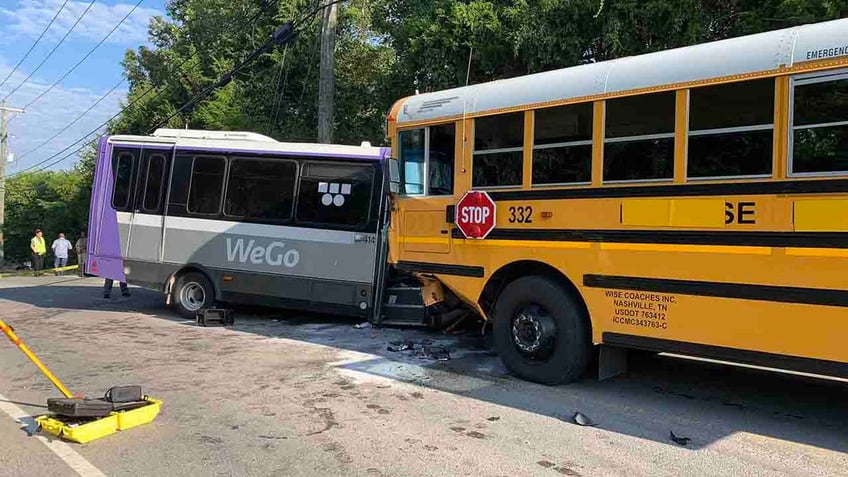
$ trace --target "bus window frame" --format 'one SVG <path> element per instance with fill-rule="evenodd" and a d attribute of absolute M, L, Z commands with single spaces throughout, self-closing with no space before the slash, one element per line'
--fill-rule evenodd
<path fill-rule="evenodd" d="M 794 117 L 795 105 L 795 86 L 802 85 L 821 83 L 843 80 L 848 80 L 848 68 L 840 68 L 842 69 L 815 71 L 815 72 L 790 76 L 789 89 L 789 100 L 787 142 L 787 177 L 838 177 L 848 175 L 848 170 L 839 171 L 817 172 L 806 172 L 798 173 L 794 172 L 794 134 L 796 129 Z M 818 124 L 802 126 L 802 129 L 809 129 L 812 127 L 818 127 L 844 125 L 848 125 L 848 121 L 842 121 L 834 123 Z"/>
<path fill-rule="evenodd" d="M 224 186 L 220 216 L 230 219 L 236 219 L 235 221 L 255 223 L 262 223 L 272 225 L 281 225 L 293 223 L 295 220 L 295 213 L 299 191 L 301 172 L 301 161 L 286 157 L 277 158 L 240 156 L 228 156 L 225 172 Z M 294 164 L 295 168 L 294 182 L 291 211 L 288 218 L 284 219 L 272 219 L 257 217 L 240 216 L 232 215 L 226 213 L 226 200 L 230 185 L 232 163 L 239 160 L 258 161 L 275 163 L 282 162 L 286 162 Z"/>
<path fill-rule="evenodd" d="M 310 228 L 351 232 L 376 233 L 368 229 L 373 224 L 372 216 L 372 212 L 375 200 L 375 194 L 380 195 L 376 191 L 378 175 L 376 170 L 380 167 L 371 161 L 363 162 L 359 162 L 347 160 L 343 158 L 327 158 L 329 161 L 320 161 L 313 159 L 305 158 L 299 162 L 298 180 L 296 184 L 296 191 L 295 202 L 293 208 L 293 214 L 292 223 L 298 226 L 305 226 Z M 370 172 L 371 189 L 369 197 L 367 213 L 364 222 L 353 225 L 347 225 L 322 222 L 315 222 L 298 219 L 297 212 L 301 198 L 301 182 L 304 177 L 317 178 L 316 176 L 305 174 L 304 170 L 312 163 L 325 166 L 328 164 L 368 168 Z"/>
<path fill-rule="evenodd" d="M 607 105 L 608 101 L 622 98 L 629 96 L 622 96 L 603 100 L 603 119 L 601 133 L 601 145 L 602 149 L 601 154 L 602 159 L 601 164 L 601 185 L 639 184 L 664 183 L 674 183 L 674 172 L 672 169 L 672 176 L 668 178 L 617 180 L 605 180 L 604 175 L 604 165 L 606 160 L 605 148 L 606 144 L 622 142 L 633 142 L 645 140 L 662 139 L 673 139 L 673 146 L 676 146 L 676 130 L 669 133 L 659 133 L 647 135 L 631 136 L 626 136 L 611 138 L 606 137 L 607 125 Z M 674 114 L 675 122 L 677 117 L 677 111 L 675 110 Z M 661 92 L 673 92 L 676 90 L 660 91 Z M 672 156 L 672 164 L 675 158 Z M 653 92 L 643 94 L 653 94 Z"/>
<path fill-rule="evenodd" d="M 459 158 L 454 152 L 452 174 L 453 176 L 453 192 L 450 194 L 433 194 L 429 193 L 430 185 L 430 158 L 431 128 L 443 126 L 452 126 L 454 130 L 454 151 L 456 147 L 456 141 L 459 136 L 459 127 L 456 120 L 437 123 L 420 126 L 401 129 L 397 131 L 398 158 L 392 160 L 398 161 L 397 165 L 400 178 L 405 179 L 399 181 L 399 189 L 398 196 L 411 198 L 432 197 L 436 198 L 441 197 L 452 197 L 456 195 L 456 173 Z M 400 153 L 402 146 L 400 138 L 402 133 L 411 131 L 422 130 L 424 131 L 424 149 L 423 153 L 424 163 L 422 189 L 422 193 L 407 193 L 406 190 L 405 174 L 403 170 L 401 162 L 403 159 Z"/>
<path fill-rule="evenodd" d="M 145 213 L 157 215 L 163 204 L 163 189 L 169 188 L 166 180 L 169 171 L 167 155 L 165 153 L 155 152 L 149 155 L 147 159 L 147 167 L 145 172 L 144 191 L 142 198 L 140 210 Z M 148 184 L 150 176 L 150 165 L 154 157 L 161 157 L 163 162 L 162 167 L 161 181 L 158 193 L 156 207 L 154 208 L 146 208 L 146 201 L 148 189 Z"/>
<path fill-rule="evenodd" d="M 694 88 L 686 88 L 686 120 L 685 149 L 686 153 L 684 162 L 685 182 L 701 182 L 735 180 L 752 180 L 769 179 L 774 177 L 775 170 L 768 174 L 761 174 L 695 177 L 690 177 L 688 168 L 689 162 L 689 139 L 693 137 L 741 132 L 772 130 L 772 141 L 778 132 L 774 119 L 769 125 L 764 124 L 749 126 L 740 126 L 725 128 L 718 128 L 699 130 L 693 131 L 690 127 L 690 119 L 692 107 L 691 92 Z M 776 83 L 774 89 L 773 101 L 777 100 L 780 93 Z M 706 88 L 727 84 L 740 83 L 745 81 L 734 81 L 736 82 L 722 83 L 704 86 Z M 774 160 L 774 156 L 778 153 L 773 147 L 772 154 L 772 164 Z M 776 82 L 779 77 L 775 77 L 771 79 Z M 775 110 L 778 104 L 775 102 Z"/>
<path fill-rule="evenodd" d="M 401 197 L 427 197 L 427 188 L 429 180 L 429 153 L 430 125 L 426 125 L 398 130 L 397 135 L 398 152 L 397 156 L 399 176 L 399 191 L 398 195 Z M 401 153 L 403 146 L 401 140 L 401 134 L 405 132 L 420 130 L 422 128 L 424 132 L 424 148 L 423 155 L 424 163 L 422 189 L 422 193 L 410 193 L 406 192 L 406 174 L 405 174 L 402 161 L 404 161 Z"/>
<path fill-rule="evenodd" d="M 592 117 L 592 122 L 590 138 L 586 140 L 570 141 L 537 145 L 535 142 L 535 133 L 537 121 L 537 113 L 542 109 L 547 109 L 549 108 L 539 108 L 531 110 L 533 114 L 531 141 L 531 172 L 529 180 L 531 188 L 568 187 L 580 187 L 592 185 L 591 176 L 591 171 L 594 160 L 594 128 L 595 114 L 593 101 L 586 102 L 570 103 L 565 105 L 552 107 L 554 108 L 580 105 L 585 104 L 589 104 Z M 538 184 L 533 182 L 533 162 L 536 150 L 552 149 L 592 145 L 592 153 L 590 156 L 590 180 L 579 182 L 568 182 L 548 183 Z"/>
<path fill-rule="evenodd" d="M 474 166 L 475 158 L 479 155 L 488 155 L 502 153 L 524 152 L 526 145 L 526 140 L 522 140 L 522 145 L 513 147 L 505 148 L 477 150 L 476 147 L 477 121 L 482 118 L 487 118 L 518 113 L 524 114 L 525 110 L 519 110 L 515 111 L 501 112 L 493 114 L 486 114 L 473 117 L 473 126 L 471 138 L 471 151 L 470 178 L 470 186 L 469 190 L 483 190 L 487 191 L 508 190 L 514 190 L 523 188 L 523 182 L 513 185 L 479 186 L 474 186 Z M 522 130 L 522 138 L 528 132 Z M 522 158 L 522 170 L 523 168 L 524 158 Z"/>
<path fill-rule="evenodd" d="M 221 155 L 206 155 L 200 154 L 198 155 L 193 155 L 192 160 L 189 177 L 189 182 L 187 192 L 185 208 L 186 214 L 189 217 L 195 216 L 204 217 L 218 217 L 222 216 L 224 196 L 227 178 L 229 170 L 227 156 Z M 222 159 L 224 162 L 224 171 L 221 184 L 221 196 L 219 200 L 217 212 L 213 213 L 204 213 L 194 212 L 190 210 L 191 193 L 193 183 L 195 163 L 198 158 L 205 158 Z"/>
<path fill-rule="evenodd" d="M 110 200 L 110 204 L 113 209 L 117 211 L 123 211 L 132 210 L 131 206 L 135 197 L 135 181 L 138 171 L 138 166 L 135 162 L 140 155 L 141 149 L 129 149 L 118 151 L 117 158 L 114 159 L 114 181 Z M 129 156 L 133 163 L 130 172 L 130 176 L 126 204 L 120 207 L 115 204 L 115 194 L 118 184 L 118 176 L 117 172 L 120 161 L 123 156 Z M 134 152 L 132 151 L 138 151 L 138 154 Z"/>

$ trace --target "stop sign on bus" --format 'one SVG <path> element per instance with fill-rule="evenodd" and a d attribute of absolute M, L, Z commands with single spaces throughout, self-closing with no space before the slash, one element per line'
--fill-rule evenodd
<path fill-rule="evenodd" d="M 471 239 L 484 239 L 495 227 L 496 208 L 495 203 L 491 198 L 488 193 L 481 191 L 468 191 L 457 204 L 455 221 L 457 226 L 462 232 L 465 237 Z"/>

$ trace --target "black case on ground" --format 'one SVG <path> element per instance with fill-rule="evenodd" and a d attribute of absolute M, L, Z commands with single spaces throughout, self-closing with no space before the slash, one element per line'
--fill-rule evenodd
<path fill-rule="evenodd" d="M 48 411 L 61 416 L 79 418 L 83 418 L 90 417 L 95 418 L 108 416 L 113 410 L 113 404 L 101 399 L 56 398 L 49 398 L 47 402 L 48 406 Z"/>
<path fill-rule="evenodd" d="M 130 385 L 128 386 L 116 386 L 109 389 L 105 395 L 105 400 L 112 403 L 123 403 L 143 400 L 142 387 L 137 385 Z"/>

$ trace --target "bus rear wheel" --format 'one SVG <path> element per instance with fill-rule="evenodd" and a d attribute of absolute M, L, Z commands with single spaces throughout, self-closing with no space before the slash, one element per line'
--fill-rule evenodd
<path fill-rule="evenodd" d="M 174 295 L 174 303 L 182 316 L 191 319 L 195 319 L 199 310 L 212 307 L 214 302 L 214 292 L 210 281 L 202 274 L 192 272 L 183 275 L 177 280 Z"/>
<path fill-rule="evenodd" d="M 590 355 L 588 320 L 582 307 L 572 293 L 553 280 L 539 276 L 530 276 L 517 279 L 506 286 L 497 301 L 492 314 L 495 345 L 501 360 L 512 373 L 523 379 L 547 385 L 553 385 L 575 381 L 584 374 Z"/>

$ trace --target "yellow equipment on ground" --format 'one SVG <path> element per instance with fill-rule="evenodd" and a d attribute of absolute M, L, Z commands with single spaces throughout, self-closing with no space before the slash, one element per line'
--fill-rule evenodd
<path fill-rule="evenodd" d="M 36 417 L 36 421 L 42 430 L 57 437 L 73 442 L 84 443 L 112 434 L 120 430 L 126 430 L 134 427 L 152 422 L 160 411 L 163 402 L 143 395 L 143 400 L 149 404 L 127 410 L 119 410 L 111 412 L 105 417 L 81 419 L 77 418 L 70 418 L 56 414 L 49 414 Z M 75 396 L 62 383 L 21 340 L 15 333 L 13 328 L 0 319 L 0 329 L 38 368 L 66 398 L 82 399 L 82 396 Z"/>

